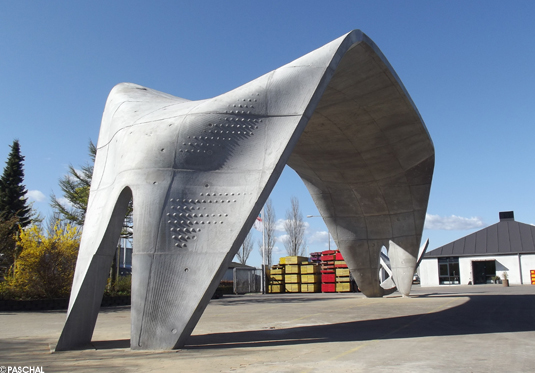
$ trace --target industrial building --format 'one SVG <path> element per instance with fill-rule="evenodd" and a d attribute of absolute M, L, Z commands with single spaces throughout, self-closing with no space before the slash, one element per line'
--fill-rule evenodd
<path fill-rule="evenodd" d="M 511 285 L 528 284 L 532 283 L 531 271 L 535 270 L 535 226 L 514 221 L 514 211 L 499 212 L 500 221 L 495 224 L 445 245 L 429 252 L 424 257 L 419 267 L 420 272 L 421 286 L 429 286 L 465 284 L 486 284 L 493 283 L 497 275 L 503 281 L 505 273 Z"/>

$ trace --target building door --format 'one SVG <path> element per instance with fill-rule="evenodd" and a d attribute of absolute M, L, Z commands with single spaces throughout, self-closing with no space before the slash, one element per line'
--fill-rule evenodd
<path fill-rule="evenodd" d="M 493 283 L 492 279 L 496 274 L 496 264 L 495 260 L 489 260 L 485 261 L 472 261 L 472 271 L 474 284 L 482 284 Z"/>

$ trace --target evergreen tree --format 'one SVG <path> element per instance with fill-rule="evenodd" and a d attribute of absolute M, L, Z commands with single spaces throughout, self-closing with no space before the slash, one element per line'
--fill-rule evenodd
<path fill-rule="evenodd" d="M 91 140 L 89 143 L 89 155 L 92 161 L 81 167 L 81 170 L 75 169 L 73 165 L 69 165 L 69 173 L 61 178 L 58 182 L 63 193 L 63 199 L 58 199 L 53 193 L 51 196 L 51 206 L 55 211 L 54 218 L 61 223 L 67 222 L 69 224 L 83 227 L 85 220 L 93 173 L 97 149 Z M 121 234 L 121 238 L 131 239 L 133 230 L 133 204 L 131 199 L 123 224 L 123 228 Z M 110 286 L 116 282 L 118 275 L 118 248 L 111 267 L 110 276 L 111 279 Z"/>
<path fill-rule="evenodd" d="M 92 161 L 81 167 L 81 170 L 75 169 L 73 165 L 69 165 L 69 173 L 59 180 L 59 184 L 64 196 L 63 200 L 59 199 L 53 194 L 51 196 L 51 206 L 57 214 L 56 218 L 74 225 L 83 226 L 87 209 L 88 202 L 96 154 L 96 148 L 91 140 L 89 143 L 89 155 Z M 132 201 L 130 201 L 129 208 L 125 219 L 122 236 L 131 237 L 132 215 Z"/>
<path fill-rule="evenodd" d="M 20 152 L 19 140 L 14 140 L 11 146 L 11 152 L 6 163 L 3 174 L 0 180 L 0 220 L 4 221 L 8 221 L 15 217 L 18 219 L 18 225 L 25 228 L 31 221 L 31 209 L 28 205 L 26 196 L 27 190 L 23 184 L 24 176 L 23 164 L 24 158 Z"/>
<path fill-rule="evenodd" d="M 69 174 L 61 178 L 59 182 L 62 191 L 67 202 L 63 202 L 59 200 L 53 194 L 51 197 L 51 205 L 59 214 L 63 220 L 76 225 L 83 226 L 87 207 L 96 153 L 96 147 L 90 140 L 89 147 L 89 154 L 92 162 L 81 167 L 81 171 L 77 170 L 71 165 L 69 165 Z"/>
<path fill-rule="evenodd" d="M 4 220 L 0 219 L 0 281 L 7 272 L 14 262 L 15 257 L 17 253 L 16 240 L 16 232 L 18 232 L 18 220 L 16 216 L 15 216 L 8 220 Z"/>

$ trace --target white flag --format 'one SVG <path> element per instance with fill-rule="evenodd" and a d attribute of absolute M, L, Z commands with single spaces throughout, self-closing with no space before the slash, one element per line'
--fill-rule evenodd
<path fill-rule="evenodd" d="M 259 231 L 263 231 L 263 223 L 261 215 L 261 212 L 256 219 L 254 224 L 254 228 L 258 230 Z"/>

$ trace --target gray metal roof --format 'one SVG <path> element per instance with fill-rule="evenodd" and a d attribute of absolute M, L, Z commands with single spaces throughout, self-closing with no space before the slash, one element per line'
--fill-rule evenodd
<path fill-rule="evenodd" d="M 228 267 L 229 269 L 236 268 L 249 268 L 254 269 L 255 267 L 243 264 L 236 262 L 231 262 Z"/>
<path fill-rule="evenodd" d="M 519 254 L 535 253 L 535 226 L 522 223 L 509 219 L 502 219 L 500 222 L 431 251 L 426 254 L 423 258 L 453 257 L 472 256 L 495 255 Z"/>

